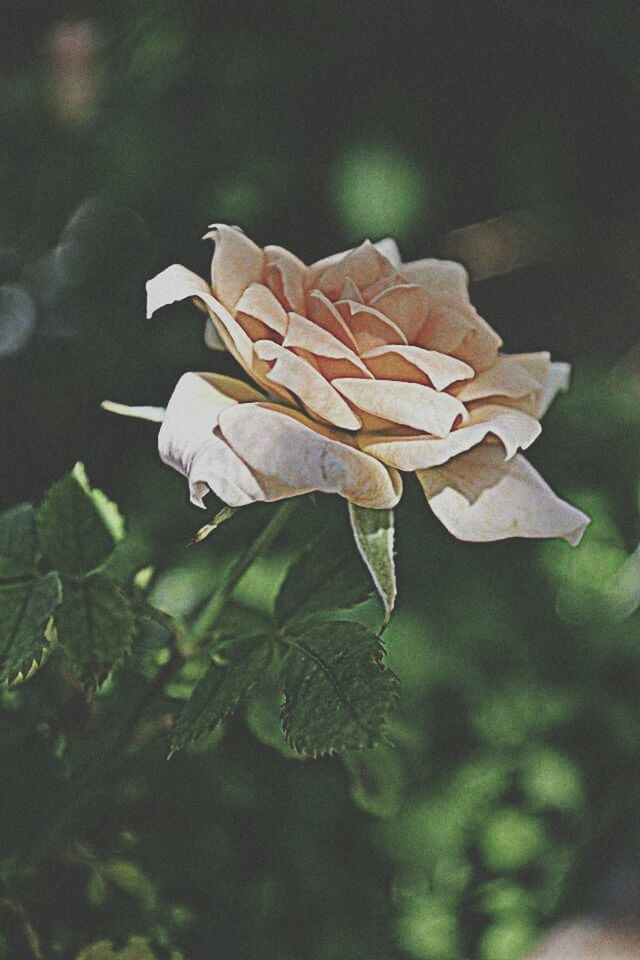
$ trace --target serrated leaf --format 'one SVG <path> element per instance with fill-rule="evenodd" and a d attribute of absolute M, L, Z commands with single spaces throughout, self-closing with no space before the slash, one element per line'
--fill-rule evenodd
<path fill-rule="evenodd" d="M 285 703 L 282 713 L 282 725 L 286 740 L 296 751 L 317 755 L 354 750 L 373 746 L 381 740 L 386 719 L 397 698 L 397 677 L 381 662 L 384 650 L 378 637 L 360 624 L 348 621 L 329 621 L 312 627 L 287 639 L 290 649 L 282 665 L 281 683 L 285 692 Z"/>
<path fill-rule="evenodd" d="M 135 628 L 135 620 L 126 596 L 116 582 L 102 572 L 96 572 L 77 583 L 65 583 L 63 600 L 55 613 L 54 620 L 59 639 L 75 671 L 83 681 L 92 685 L 99 685 L 113 668 L 119 665 L 130 648 Z"/>
<path fill-rule="evenodd" d="M 258 682 L 268 663 L 269 651 L 266 644 L 255 641 L 240 644 L 224 653 L 224 663 L 213 662 L 196 685 L 177 722 L 171 748 L 172 753 L 210 732 L 218 723 L 235 710 L 252 687 Z"/>
<path fill-rule="evenodd" d="M 39 557 L 39 543 L 36 525 L 36 514 L 32 505 L 24 503 L 14 507 L 0 514 L 0 578 L 5 578 L 15 577 L 35 572 L 36 565 Z"/>
<path fill-rule="evenodd" d="M 43 577 L 24 582 L 0 585 L 0 682 L 13 682 L 21 676 L 25 677 L 33 665 L 40 663 L 48 642 L 45 633 L 49 621 L 61 599 L 61 585 L 57 574 L 50 573 Z"/>
<path fill-rule="evenodd" d="M 388 624 L 394 607 L 397 592 L 394 557 L 394 516 L 392 510 L 381 510 L 361 507 L 349 502 L 349 515 L 357 547 L 370 573 L 385 610 L 383 629 Z"/>
<path fill-rule="evenodd" d="M 372 592 L 359 557 L 350 540 L 330 532 L 310 544 L 291 565 L 277 596 L 275 604 L 275 615 L 277 622 L 281 625 L 298 621 L 324 611 L 346 610 L 369 599 Z"/>
<path fill-rule="evenodd" d="M 88 483 L 84 467 L 77 463 L 72 472 L 54 484 L 48 492 L 38 512 L 37 524 L 44 553 L 52 566 L 64 573 L 75 575 L 86 573 L 97 567 L 109 556 L 122 535 L 123 521 L 115 505 L 100 491 L 92 490 Z"/>

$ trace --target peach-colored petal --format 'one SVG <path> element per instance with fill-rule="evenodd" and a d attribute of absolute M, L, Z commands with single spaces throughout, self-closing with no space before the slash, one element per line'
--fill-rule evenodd
<path fill-rule="evenodd" d="M 498 355 L 498 351 L 503 344 L 502 339 L 483 318 L 478 315 L 474 308 L 470 308 L 469 314 L 472 327 L 471 331 L 466 335 L 462 342 L 453 352 L 455 356 L 471 365 L 479 373 L 495 363 Z"/>
<path fill-rule="evenodd" d="M 226 346 L 209 315 L 208 314 L 205 326 L 204 335 L 204 344 L 210 349 L 220 351 L 226 351 Z"/>
<path fill-rule="evenodd" d="M 326 379 L 306 360 L 279 344 L 268 340 L 256 342 L 255 347 L 257 356 L 264 361 L 275 362 L 266 375 L 269 382 L 281 385 L 296 396 L 310 413 L 342 429 L 355 430 L 361 426 L 361 421 L 342 397 Z"/>
<path fill-rule="evenodd" d="M 160 423 L 164 420 L 165 408 L 154 406 L 133 406 L 124 404 L 117 402 L 105 400 L 101 402 L 100 406 L 106 411 L 119 415 Z"/>
<path fill-rule="evenodd" d="M 349 276 L 346 276 L 341 291 L 339 299 L 344 300 L 351 300 L 362 303 L 364 300 L 363 296 L 359 288 L 353 279 Z"/>
<path fill-rule="evenodd" d="M 540 395 L 536 412 L 537 417 L 541 417 L 545 414 L 558 392 L 563 392 L 569 389 L 570 377 L 571 369 L 569 363 L 557 362 L 552 362 L 549 369 L 548 376 Z"/>
<path fill-rule="evenodd" d="M 404 424 L 440 437 L 448 436 L 455 422 L 461 417 L 463 422 L 468 422 L 468 414 L 464 405 L 454 397 L 417 383 L 347 378 L 340 378 L 333 381 L 333 386 L 356 406 L 373 415 L 398 424 Z"/>
<path fill-rule="evenodd" d="M 287 311 L 303 312 L 305 307 L 305 286 L 307 269 L 304 263 L 284 248 L 270 244 L 264 248 L 265 260 L 265 278 L 269 287 Z"/>
<path fill-rule="evenodd" d="M 466 269 L 458 262 L 429 258 L 402 264 L 400 270 L 408 282 L 421 285 L 434 299 L 442 297 L 458 299 L 469 303 L 468 286 L 469 279 Z"/>
<path fill-rule="evenodd" d="M 541 392 L 547 380 L 550 366 L 550 355 L 546 352 L 499 356 L 493 365 L 480 373 L 472 381 L 455 388 L 455 395 L 465 403 L 493 396 L 501 396 L 517 398 L 535 395 Z"/>
<path fill-rule="evenodd" d="M 309 292 L 307 303 L 307 313 L 310 319 L 353 350 L 357 350 L 357 344 L 347 324 L 335 306 L 321 291 L 314 289 Z"/>
<path fill-rule="evenodd" d="M 170 399 L 158 437 L 159 452 L 163 461 L 188 478 L 192 503 L 204 507 L 203 498 L 210 489 L 230 506 L 241 506 L 264 498 L 263 492 L 247 466 L 216 432 L 219 414 L 225 409 L 239 405 L 239 400 L 262 400 L 262 395 L 245 384 L 227 377 L 195 373 L 187 373 L 181 377 Z"/>
<path fill-rule="evenodd" d="M 407 344 L 407 339 L 403 332 L 395 323 L 374 307 L 354 301 L 346 300 L 338 300 L 334 305 L 347 324 L 352 335 L 356 342 L 358 351 L 362 353 L 382 345 L 392 343 L 402 343 Z"/>
<path fill-rule="evenodd" d="M 344 260 L 349 254 L 353 252 L 354 248 L 349 249 L 329 256 L 313 263 L 308 269 L 312 279 L 317 277 L 328 269 Z M 372 244 L 389 262 L 393 267 L 400 268 L 401 260 L 400 254 L 396 242 L 391 238 L 385 238 Z"/>
<path fill-rule="evenodd" d="M 369 377 L 373 376 L 358 355 L 343 342 L 321 326 L 296 313 L 290 313 L 287 332 L 282 345 L 286 347 L 303 349 L 319 357 L 324 357 L 348 362 Z"/>
<path fill-rule="evenodd" d="M 262 403 L 249 406 L 240 405 L 227 408 L 220 416 L 220 430 L 225 439 L 248 466 L 263 478 L 275 478 L 282 484 L 301 491 L 315 490 L 339 494 L 358 505 L 382 509 L 395 506 L 401 494 L 401 481 L 398 475 L 374 459 L 340 440 L 338 435 L 321 427 L 302 415 L 272 404 Z"/>
<path fill-rule="evenodd" d="M 363 353 L 362 358 L 375 376 L 381 379 L 389 379 L 406 380 L 424 383 L 424 377 L 419 374 L 426 376 L 436 390 L 443 390 L 457 381 L 467 379 L 474 376 L 474 370 L 466 363 L 448 355 L 411 345 L 385 345 Z"/>
<path fill-rule="evenodd" d="M 215 296 L 229 311 L 233 311 L 238 301 L 247 287 L 262 280 L 264 257 L 263 251 L 241 231 L 236 228 L 221 224 L 214 224 L 204 238 L 215 241 L 215 248 L 212 263 L 212 289 Z"/>
<path fill-rule="evenodd" d="M 427 295 L 422 287 L 417 284 L 397 284 L 387 288 L 370 300 L 370 305 L 380 311 L 391 320 L 402 330 L 409 343 L 414 339 L 424 324 L 427 316 Z"/>
<path fill-rule="evenodd" d="M 521 454 L 506 462 L 499 446 L 482 444 L 439 467 L 416 472 L 431 507 L 436 515 L 450 532 L 459 539 L 478 542 L 517 537 L 541 538 L 560 537 L 576 546 L 590 521 L 582 512 L 557 497 L 546 483 Z"/>
<path fill-rule="evenodd" d="M 502 442 L 505 459 L 513 457 L 519 449 L 527 449 L 540 433 L 540 425 L 536 419 L 520 411 L 493 405 L 488 405 L 472 412 L 470 425 L 455 430 L 447 437 L 442 439 L 428 436 L 410 436 L 398 437 L 358 433 L 357 441 L 360 448 L 388 465 L 404 471 L 414 471 L 438 466 L 479 444 L 489 436 L 494 436 Z"/>
<path fill-rule="evenodd" d="M 267 330 L 284 337 L 288 324 L 287 313 L 279 301 L 269 288 L 263 284 L 251 284 L 243 293 L 237 304 L 235 313 L 236 317 L 247 331 L 253 340 L 258 339 L 264 339 L 267 335 Z M 259 322 L 252 325 L 246 321 L 245 316 Z"/>
<path fill-rule="evenodd" d="M 310 281 L 313 286 L 320 288 L 331 301 L 339 297 L 346 278 L 350 277 L 366 297 L 367 290 L 382 282 L 389 286 L 398 275 L 398 269 L 369 240 L 365 242 L 325 269 L 318 272 L 315 265 L 310 270 Z"/>

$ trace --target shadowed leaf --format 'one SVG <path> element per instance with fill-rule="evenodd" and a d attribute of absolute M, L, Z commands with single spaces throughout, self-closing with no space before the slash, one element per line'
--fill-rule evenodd
<path fill-rule="evenodd" d="M 34 663 L 39 664 L 48 642 L 45 635 L 46 627 L 61 598 L 61 586 L 57 574 L 49 573 L 44 577 L 26 582 L 0 585 L 0 682 L 13 682 L 20 676 L 25 677 Z"/>

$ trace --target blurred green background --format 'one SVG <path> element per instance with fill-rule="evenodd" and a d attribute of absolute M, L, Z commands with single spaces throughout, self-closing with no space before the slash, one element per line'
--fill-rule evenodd
<path fill-rule="evenodd" d="M 405 258 L 459 254 L 478 278 L 472 298 L 512 351 L 547 349 L 575 366 L 572 392 L 558 400 L 530 457 L 553 487 L 594 517 L 582 546 L 509 542 L 484 546 L 456 543 L 435 521 L 412 482 L 398 512 L 399 608 L 385 640 L 403 692 L 392 734 L 397 747 L 352 760 L 295 761 L 276 749 L 268 705 L 259 702 L 206 745 L 167 762 L 163 738 L 135 750 L 113 788 L 78 824 L 77 840 L 19 893 L 51 956 L 72 958 L 93 942 L 110 938 L 120 950 L 132 935 L 146 938 L 153 955 L 138 943 L 123 960 L 180 953 L 189 960 L 520 960 L 555 918 L 593 911 L 631 919 L 640 913 L 640 665 L 638 524 L 640 429 L 640 11 L 632 3 L 540 0 L 220 3 L 201 0 L 0 0 L 0 506 L 39 499 L 52 481 L 82 458 L 93 481 L 121 505 L 143 555 L 159 569 L 153 600 L 172 613 L 189 613 L 209 591 L 218 571 L 247 535 L 253 519 L 226 526 L 197 551 L 183 550 L 204 516 L 187 503 L 185 483 L 157 461 L 154 427 L 109 417 L 98 409 L 101 399 L 163 404 L 184 369 L 234 370 L 232 361 L 203 348 L 201 322 L 188 304 L 144 321 L 144 280 L 175 260 L 206 274 L 211 249 L 198 239 L 212 221 L 238 222 L 257 243 L 281 243 L 308 262 L 370 236 L 396 235 Z M 73 791 L 73 757 L 95 748 L 95 714 L 109 714 L 109 691 L 96 704 L 45 670 L 17 691 L 4 692 L 1 718 L 0 865 L 5 873 L 27 856 Z M 315 526 L 345 522 L 343 501 L 322 498 L 302 513 L 276 551 L 243 582 L 242 600 L 260 610 L 268 607 L 287 562 Z M 0 958 L 29 957 L 23 920 L 0 904 Z M 488 232 L 461 229 L 498 217 Z"/>

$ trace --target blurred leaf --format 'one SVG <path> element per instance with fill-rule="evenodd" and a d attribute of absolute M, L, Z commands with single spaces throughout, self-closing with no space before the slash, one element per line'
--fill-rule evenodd
<path fill-rule="evenodd" d="M 0 577 L 13 577 L 34 572 L 39 556 L 39 544 L 36 526 L 36 515 L 33 506 L 25 503 L 14 507 L 0 515 Z"/>
<path fill-rule="evenodd" d="M 282 725 L 287 741 L 296 751 L 317 755 L 372 747 L 382 739 L 385 721 L 397 698 L 397 677 L 381 663 L 384 650 L 377 636 L 359 623 L 345 621 L 330 621 L 312 627 L 289 638 L 290 650 L 282 665 L 282 685 L 285 691 L 285 702 L 282 712 Z"/>
<path fill-rule="evenodd" d="M 146 938 L 136 937 L 130 938 L 126 946 L 118 952 L 111 941 L 103 940 L 84 948 L 77 956 L 75 960 L 157 960 L 157 955 L 151 948 Z"/>
<path fill-rule="evenodd" d="M 0 289 L 0 357 L 6 357 L 20 352 L 27 344 L 35 329 L 37 315 L 36 306 L 30 294 L 20 286 L 10 285 L 2 285 Z"/>
<path fill-rule="evenodd" d="M 298 556 L 289 569 L 275 601 L 275 618 L 280 625 L 303 619 L 324 611 L 346 610 L 367 600 L 371 594 L 371 589 L 363 572 L 361 564 L 352 544 L 347 538 L 338 536 L 331 531 L 313 542 Z"/>
<path fill-rule="evenodd" d="M 272 748 L 289 759 L 300 760 L 300 755 L 294 752 L 284 740 L 280 723 L 280 711 L 282 703 L 282 694 L 276 682 L 268 679 L 266 683 L 262 683 L 259 689 L 254 692 L 246 708 L 245 719 L 249 729 L 260 743 Z"/>
<path fill-rule="evenodd" d="M 116 582 L 104 574 L 97 571 L 77 583 L 65 583 L 63 600 L 56 611 L 54 619 L 58 634 L 58 639 L 64 648 L 76 672 L 84 682 L 98 686 L 113 668 L 119 665 L 130 648 L 135 628 L 135 622 L 128 600 Z"/>
<path fill-rule="evenodd" d="M 61 585 L 57 574 L 49 573 L 45 577 L 26 582 L 0 585 L 0 682 L 14 682 L 19 675 L 26 676 L 34 662 L 39 664 L 48 642 L 45 636 L 46 627 L 61 598 Z"/>
<path fill-rule="evenodd" d="M 356 543 L 362 557 L 369 570 L 377 591 L 383 603 L 385 611 L 384 626 L 388 623 L 394 607 L 397 592 L 394 559 L 394 516 L 392 510 L 378 510 L 361 507 L 349 502 L 349 514 Z"/>
<path fill-rule="evenodd" d="M 546 838 L 542 821 L 515 808 L 508 808 L 495 813 L 486 825 L 481 839 L 484 861 L 491 868 L 497 871 L 516 870 L 523 868 L 541 853 L 546 843 Z"/>
<path fill-rule="evenodd" d="M 197 683 L 177 722 L 172 742 L 171 753 L 183 748 L 189 743 L 201 737 L 210 731 L 223 719 L 235 710 L 248 692 L 260 679 L 268 661 L 269 651 L 265 643 L 256 646 L 256 641 L 242 643 L 229 651 L 225 651 L 224 663 L 213 662 L 205 674 Z"/>
<path fill-rule="evenodd" d="M 342 761 L 349 774 L 352 800 L 366 812 L 382 818 L 391 818 L 397 816 L 402 803 L 405 785 L 405 774 L 398 753 L 390 747 L 380 745 L 376 747 L 346 754 L 342 757 Z"/>
<path fill-rule="evenodd" d="M 90 489 L 83 465 L 78 462 L 73 470 L 50 488 L 38 512 L 38 527 L 45 556 L 56 569 L 69 574 L 82 574 L 94 569 L 108 557 L 123 534 L 123 522 L 116 506 L 100 491 Z"/>

